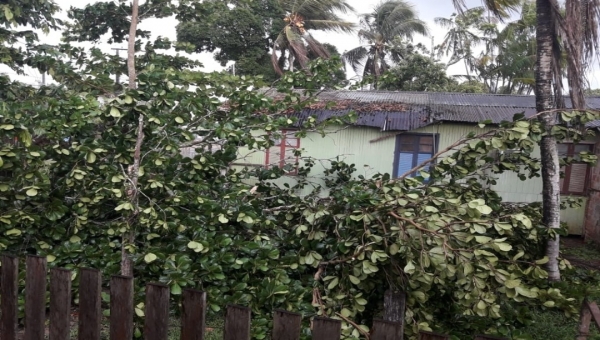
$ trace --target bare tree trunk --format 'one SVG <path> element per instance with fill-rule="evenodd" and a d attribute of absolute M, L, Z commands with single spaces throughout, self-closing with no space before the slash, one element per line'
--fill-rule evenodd
<path fill-rule="evenodd" d="M 554 28 L 552 20 L 552 10 L 548 0 L 537 0 L 537 28 L 536 33 L 537 49 L 536 82 L 535 86 L 536 108 L 539 113 L 556 108 L 553 96 L 552 81 L 561 81 L 553 78 L 553 56 Z M 539 118 L 548 134 L 542 138 L 540 145 L 541 153 L 543 189 L 543 221 L 548 229 L 558 229 L 560 225 L 560 169 L 555 137 L 550 135 L 550 130 L 556 123 L 556 112 L 541 114 Z M 556 238 L 549 238 L 546 247 L 546 255 L 549 260 L 546 266 L 550 281 L 560 281 L 560 273 L 558 262 L 560 239 L 557 235 Z"/>
<path fill-rule="evenodd" d="M 138 217 L 139 211 L 138 188 L 138 182 L 141 153 L 141 148 L 144 136 L 143 132 L 144 122 L 144 116 L 140 113 L 139 115 L 136 142 L 134 153 L 133 165 L 129 167 L 128 172 L 131 187 L 128 191 L 128 196 L 132 204 L 133 208 L 132 214 L 128 222 L 128 229 L 123 236 L 121 252 L 121 275 L 128 276 L 133 276 L 133 262 L 127 250 L 127 245 L 133 244 L 135 240 L 135 227 Z M 138 20 L 139 0 L 133 0 L 132 7 L 132 15 L 128 41 L 128 61 L 127 59 L 129 82 L 129 89 L 136 89 L 135 51 L 136 32 L 137 28 Z"/>

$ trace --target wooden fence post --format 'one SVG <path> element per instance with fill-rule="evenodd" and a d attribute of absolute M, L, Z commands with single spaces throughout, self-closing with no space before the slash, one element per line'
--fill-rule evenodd
<path fill-rule="evenodd" d="M 167 340 L 168 333 L 169 313 L 169 287 L 163 284 L 154 283 L 146 285 L 145 321 L 144 328 L 144 340 Z"/>
<path fill-rule="evenodd" d="M 18 269 L 19 263 L 18 258 L 10 256 L 4 255 L 1 259 L 0 296 L 0 339 L 12 340 L 16 340 L 16 332 L 18 304 Z"/>
<path fill-rule="evenodd" d="M 78 340 L 100 340 L 101 320 L 102 316 L 101 309 L 101 275 L 100 271 L 95 269 L 81 268 L 79 271 L 79 317 Z"/>
<path fill-rule="evenodd" d="M 341 321 L 329 318 L 315 317 L 312 322 L 312 340 L 339 340 L 341 336 Z"/>
<path fill-rule="evenodd" d="M 239 306 L 231 305 L 227 307 L 225 322 L 224 327 L 224 335 L 223 340 L 250 340 L 250 332 L 251 312 L 250 308 Z"/>
<path fill-rule="evenodd" d="M 60 268 L 53 268 L 50 272 L 50 311 L 49 340 L 70 340 L 70 334 L 71 298 L 71 271 Z"/>
<path fill-rule="evenodd" d="M 273 327 L 272 336 L 272 340 L 300 340 L 302 315 L 297 313 L 294 313 L 283 310 L 275 310 L 274 313 Z"/>
<path fill-rule="evenodd" d="M 46 266 L 47 262 L 46 257 L 34 256 L 27 256 L 26 263 L 25 300 L 25 329 L 24 340 L 44 340 L 45 332 L 46 303 L 45 299 L 47 276 Z"/>
<path fill-rule="evenodd" d="M 394 291 L 391 289 L 387 289 L 384 295 L 384 313 L 383 318 L 385 321 L 398 322 L 400 323 L 400 328 L 398 332 L 401 334 L 400 340 L 404 339 L 403 338 L 404 330 L 404 320 L 406 304 L 406 293 L 403 291 Z"/>
<path fill-rule="evenodd" d="M 595 302 L 591 302 L 584 298 L 581 309 L 580 316 L 580 320 L 578 328 L 578 333 L 577 340 L 587 340 L 590 329 L 591 321 L 593 318 L 599 330 L 600 330 L 600 310 Z"/>
<path fill-rule="evenodd" d="M 181 340 L 204 340 L 205 330 L 206 302 L 206 293 L 200 291 L 189 289 L 184 289 L 182 295 Z"/>
<path fill-rule="evenodd" d="M 380 320 L 373 320 L 373 325 L 371 331 L 371 340 L 403 340 L 403 326 L 401 322 L 396 322 Z"/>
<path fill-rule="evenodd" d="M 112 276 L 110 284 L 110 340 L 131 340 L 133 336 L 133 317 L 134 309 L 133 305 L 134 291 L 134 280 L 132 277 L 122 276 Z"/>

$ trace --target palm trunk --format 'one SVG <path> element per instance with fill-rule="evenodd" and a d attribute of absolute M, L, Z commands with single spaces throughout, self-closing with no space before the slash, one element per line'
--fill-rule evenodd
<path fill-rule="evenodd" d="M 126 276 L 133 276 L 133 261 L 127 250 L 127 245 L 134 243 L 135 239 L 134 228 L 139 214 L 138 191 L 138 180 L 140 164 L 141 147 L 144 136 L 143 132 L 144 122 L 144 116 L 139 114 L 136 144 L 134 152 L 134 158 L 133 165 L 129 168 L 128 175 L 131 181 L 131 187 L 128 191 L 128 197 L 132 203 L 133 209 L 132 214 L 128 222 L 129 226 L 122 239 L 121 258 L 121 275 Z M 138 20 L 139 0 L 133 0 L 132 9 L 132 15 L 128 41 L 128 65 L 129 89 L 136 89 L 135 53 L 135 49 L 136 33 Z"/>
<path fill-rule="evenodd" d="M 548 0 L 537 0 L 537 28 L 536 32 L 537 50 L 537 62 L 535 91 L 537 113 L 555 109 L 556 107 L 553 97 L 552 83 L 553 79 L 553 55 L 554 29 L 552 21 L 552 10 Z M 540 144 L 542 168 L 543 194 L 543 223 L 550 229 L 558 229 L 560 225 L 560 169 L 555 137 L 550 135 L 550 130 L 556 123 L 556 112 L 547 112 L 538 116 L 548 134 L 543 137 Z M 546 255 L 549 260 L 547 264 L 548 277 L 549 281 L 560 281 L 560 273 L 558 262 L 560 239 L 557 237 L 548 239 L 546 247 Z"/>
<path fill-rule="evenodd" d="M 293 55 L 290 50 L 290 54 L 288 58 L 289 67 L 289 71 L 292 72 L 294 71 L 294 62 L 295 60 L 294 55 Z"/>

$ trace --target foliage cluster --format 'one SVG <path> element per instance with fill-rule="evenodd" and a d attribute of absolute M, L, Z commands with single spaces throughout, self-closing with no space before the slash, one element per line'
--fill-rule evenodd
<path fill-rule="evenodd" d="M 34 88 L 0 77 L 4 91 L 0 95 L 0 250 L 20 255 L 30 253 L 45 255 L 53 265 L 71 268 L 79 266 L 102 268 L 106 276 L 118 273 L 122 246 L 133 259 L 137 285 L 156 280 L 168 284 L 175 297 L 187 286 L 207 290 L 210 310 L 217 312 L 229 302 L 250 306 L 255 314 L 254 338 L 267 338 L 271 310 L 278 307 L 312 315 L 326 315 L 354 321 L 362 326 L 358 329 L 345 322 L 344 336 L 357 338 L 379 310 L 385 288 L 407 291 L 407 332 L 413 335 L 420 329 L 448 329 L 461 324 L 465 331 L 511 332 L 515 318 L 509 307 L 512 303 L 540 305 L 576 312 L 567 287 L 560 288 L 547 284 L 541 245 L 548 232 L 540 223 L 539 205 L 506 206 L 487 184 L 494 182 L 494 174 L 512 170 L 524 178 L 538 175 L 540 164 L 532 155 L 536 143 L 545 133 L 576 141 L 583 133 L 560 125 L 546 132 L 539 122 L 521 117 L 458 142 L 438 163 L 412 171 L 415 175 L 392 179 L 385 173 L 367 179 L 356 175 L 354 165 L 333 161 L 327 172 L 326 188 L 318 188 L 304 198 L 295 193 L 305 185 L 315 160 L 304 156 L 294 186 L 278 186 L 272 181 L 284 175 L 283 168 L 238 169 L 231 166 L 241 146 L 260 151 L 273 145 L 284 127 L 300 127 L 298 134 L 323 133 L 326 124 L 347 125 L 346 116 L 322 122 L 310 117 L 301 125 L 286 113 L 303 108 L 317 91 L 327 86 L 340 66 L 335 60 L 318 60 L 302 72 L 286 73 L 274 84 L 281 96 L 276 99 L 263 95 L 261 79 L 198 72 L 193 61 L 161 53 L 172 44 L 160 38 L 139 48 L 138 88 L 116 91 L 111 76 L 119 71 L 119 60 L 93 49 L 89 51 L 64 44 L 45 54 L 33 49 L 27 54 L 21 53 L 22 62 L 48 71 L 61 84 Z M 138 186 L 132 187 L 129 174 L 134 157 L 139 117 L 145 117 Z M 596 118 L 590 113 L 564 114 L 562 120 L 583 123 Z M 16 6 L 7 5 L 1 18 L 6 26 L 15 25 Z M 181 155 L 180 147 L 195 147 L 195 157 Z M 138 195 L 139 208 L 130 201 L 132 191 Z M 594 155 L 582 154 L 584 161 L 595 162 Z M 136 235 L 132 242 L 122 236 L 132 232 Z M 306 89 L 303 96 L 292 88 Z"/>

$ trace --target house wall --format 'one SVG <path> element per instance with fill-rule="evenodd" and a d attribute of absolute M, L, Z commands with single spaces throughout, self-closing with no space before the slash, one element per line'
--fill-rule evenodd
<path fill-rule="evenodd" d="M 377 173 L 393 173 L 393 166 L 397 132 L 382 132 L 377 128 L 355 127 L 340 128 L 331 126 L 324 137 L 317 133 L 309 133 L 306 137 L 301 139 L 300 148 L 306 150 L 302 153 L 318 160 L 312 170 L 309 178 L 313 186 L 301 190 L 298 195 L 308 194 L 313 188 L 319 185 L 324 186 L 322 175 L 324 169 L 329 166 L 329 161 L 338 159 L 350 164 L 354 164 L 357 169 L 355 176 L 362 175 L 366 177 L 370 177 Z M 542 185 L 541 178 L 534 178 L 522 181 L 513 173 L 505 173 L 498 176 L 497 184 L 491 188 L 497 191 L 504 200 L 510 202 L 537 202 L 542 200 Z M 414 130 L 409 133 L 438 134 L 438 150 L 443 150 L 462 138 L 467 136 L 470 132 L 480 133 L 487 132 L 490 128 L 481 128 L 476 125 L 456 124 L 444 123 Z M 585 200 L 582 208 L 575 209 L 569 208 L 561 212 L 561 220 L 569 225 L 569 234 L 582 235 L 586 204 Z M 264 166 L 266 161 L 264 151 L 250 151 L 246 148 L 242 148 L 235 167 Z M 292 175 L 274 181 L 279 184 L 287 183 L 294 184 L 295 180 Z M 600 171 L 597 176 L 600 187 Z M 600 194 L 597 200 L 600 206 Z M 539 156 L 539 151 L 534 155 Z M 600 230 L 598 234 L 600 241 Z"/>

